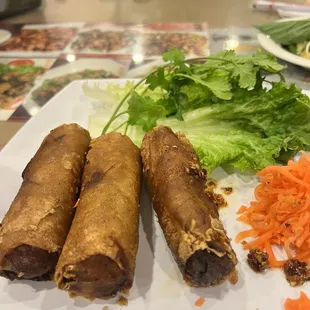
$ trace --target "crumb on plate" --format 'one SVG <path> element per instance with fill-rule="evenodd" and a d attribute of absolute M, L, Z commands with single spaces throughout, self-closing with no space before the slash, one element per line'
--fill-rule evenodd
<path fill-rule="evenodd" d="M 250 250 L 248 255 L 247 257 L 247 261 L 249 265 L 254 271 L 259 273 L 265 271 L 269 266 L 268 259 L 269 261 L 269 256 L 267 253 L 255 248 L 254 248 Z"/>
<path fill-rule="evenodd" d="M 123 306 L 128 306 L 128 299 L 123 296 L 120 296 L 117 302 L 118 305 Z"/>
<path fill-rule="evenodd" d="M 227 195 L 228 195 L 232 194 L 233 190 L 233 188 L 231 187 L 221 187 L 222 192 Z"/>
<path fill-rule="evenodd" d="M 289 259 L 284 265 L 283 270 L 285 274 L 287 280 L 291 286 L 296 286 L 301 285 L 308 280 L 309 280 L 309 271 L 307 263 L 299 261 L 300 260 L 294 259 Z"/>

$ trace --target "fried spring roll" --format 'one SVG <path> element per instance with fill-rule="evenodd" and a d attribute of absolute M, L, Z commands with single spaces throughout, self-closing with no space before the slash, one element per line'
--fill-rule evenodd
<path fill-rule="evenodd" d="M 59 288 L 69 291 L 70 296 L 79 295 L 90 299 L 99 298 L 108 298 L 113 296 L 119 291 L 127 291 L 132 285 L 134 275 L 135 261 L 138 245 L 139 203 L 141 180 L 141 165 L 140 150 L 133 144 L 129 138 L 118 133 L 109 133 L 94 140 L 91 144 L 84 169 L 80 199 L 78 203 L 76 214 L 56 268 L 55 279 Z"/>
<path fill-rule="evenodd" d="M 149 196 L 151 200 L 167 242 L 186 282 L 191 286 L 204 287 L 216 285 L 228 278 L 233 282 L 237 282 L 237 274 L 235 270 L 237 259 L 222 224 L 219 219 L 219 214 L 216 206 L 205 193 L 206 171 L 200 167 L 199 160 L 191 144 L 182 133 L 174 134 L 169 127 L 157 127 L 144 136 L 141 152 L 143 164 L 147 180 Z"/>
<path fill-rule="evenodd" d="M 53 130 L 44 140 L 37 152 L 28 164 L 22 174 L 23 182 L 16 196 L 4 218 L 0 230 L 0 275 L 12 279 L 19 278 L 37 280 L 48 280 L 53 273 L 61 250 L 70 227 L 74 213 L 74 209 L 81 180 L 84 162 L 90 139 L 89 132 L 75 124 L 61 126 Z"/>

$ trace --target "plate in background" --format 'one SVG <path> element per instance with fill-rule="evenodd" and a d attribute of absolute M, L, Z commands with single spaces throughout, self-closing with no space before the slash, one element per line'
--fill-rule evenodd
<path fill-rule="evenodd" d="M 259 33 L 257 36 L 259 42 L 262 47 L 263 48 L 267 51 L 280 59 L 299 66 L 310 69 L 310 60 L 292 53 L 285 49 L 279 44 L 278 44 L 267 35 L 263 33 Z M 298 20 L 309 19 L 309 17 L 305 18 L 306 17 L 296 17 L 292 18 L 288 18 L 279 20 L 277 22 L 295 21 Z"/>
<path fill-rule="evenodd" d="M 307 59 L 303 57 L 301 57 L 288 51 L 274 41 L 268 36 L 262 33 L 259 33 L 257 37 L 260 44 L 266 51 L 283 60 L 288 62 L 305 68 L 310 69 L 310 59 Z"/>

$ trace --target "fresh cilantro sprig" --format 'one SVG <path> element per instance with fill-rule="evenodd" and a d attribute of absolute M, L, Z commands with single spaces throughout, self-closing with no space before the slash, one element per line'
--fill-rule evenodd
<path fill-rule="evenodd" d="M 174 48 L 163 54 L 163 60 L 167 63 L 158 68 L 142 79 L 132 88 L 120 102 L 109 120 L 103 129 L 102 134 L 107 133 L 112 123 L 121 115 L 128 114 L 128 119 L 115 129 L 116 130 L 125 125 L 125 134 L 129 125 L 134 126 L 140 126 L 145 132 L 150 130 L 156 125 L 157 120 L 165 117 L 172 116 L 179 120 L 183 120 L 183 113 L 192 110 L 202 107 L 207 103 L 231 100 L 238 89 L 262 89 L 262 84 L 264 80 L 263 73 L 265 71 L 278 74 L 282 77 L 281 72 L 285 67 L 277 63 L 276 59 L 271 55 L 261 52 L 247 56 L 237 56 L 234 51 L 225 51 L 206 57 L 190 59 L 186 60 L 182 51 Z M 147 95 L 147 90 L 154 90 L 160 88 L 165 91 L 161 99 L 154 100 Z M 143 82 L 148 87 L 142 94 L 138 94 L 136 90 Z M 126 102 L 128 106 L 126 111 L 119 112 Z"/>

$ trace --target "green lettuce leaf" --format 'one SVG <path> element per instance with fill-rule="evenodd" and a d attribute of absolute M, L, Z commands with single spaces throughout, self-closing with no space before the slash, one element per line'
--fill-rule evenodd
<path fill-rule="evenodd" d="M 188 134 L 188 138 L 194 147 L 198 155 L 203 166 L 210 172 L 220 165 L 227 163 L 241 170 L 245 170 L 250 169 L 259 170 L 267 166 L 275 163 L 275 158 L 279 156 L 280 151 L 283 145 L 282 139 L 277 137 L 272 137 L 263 139 L 255 134 L 244 131 L 231 131 L 229 132 L 225 132 L 210 134 L 205 136 L 199 135 Z"/>
<path fill-rule="evenodd" d="M 182 52 L 172 50 L 165 54 L 165 59 L 169 61 L 168 65 L 159 69 L 146 78 L 145 84 L 132 85 L 128 92 L 124 93 L 123 88 L 114 88 L 114 93 L 110 97 L 120 97 L 115 105 L 119 114 L 104 128 L 104 132 L 117 130 L 127 134 L 137 145 L 141 144 L 143 134 L 158 125 L 169 126 L 175 132 L 182 131 L 190 141 L 196 150 L 203 165 L 210 171 L 221 165 L 231 165 L 241 170 L 253 169 L 258 170 L 275 163 L 279 159 L 286 158 L 299 151 L 310 149 L 310 99 L 306 96 L 294 85 L 287 85 L 281 77 L 280 82 L 271 83 L 268 89 L 264 83 L 264 72 L 279 73 L 284 67 L 278 64 L 273 56 L 261 52 L 246 56 L 238 56 L 232 51 L 225 51 L 210 56 L 207 61 L 190 63 L 183 59 Z M 89 124 L 100 124 L 100 118 L 97 114 Z M 96 98 L 101 93 L 96 91 Z M 101 130 L 106 121 L 101 123 Z M 115 94 L 122 92 L 122 96 Z"/>
<path fill-rule="evenodd" d="M 169 126 L 175 131 L 181 131 L 186 135 L 197 151 L 201 161 L 205 167 L 211 170 L 220 165 L 228 163 L 241 170 L 252 169 L 258 170 L 275 163 L 275 159 L 279 157 L 281 151 L 297 151 L 301 149 L 308 150 L 310 145 L 310 100 L 294 85 L 287 86 L 283 81 L 274 84 L 270 91 L 264 89 L 251 91 L 241 90 L 237 91 L 230 101 L 219 101 L 215 104 L 210 104 L 206 107 L 183 114 L 184 121 L 180 122 L 172 118 L 159 120 L 157 124 Z"/>

